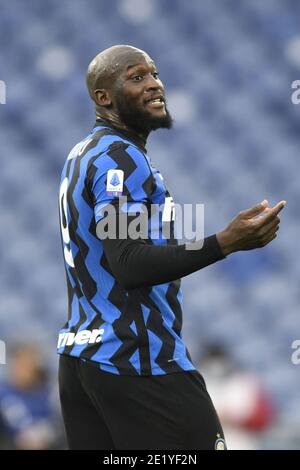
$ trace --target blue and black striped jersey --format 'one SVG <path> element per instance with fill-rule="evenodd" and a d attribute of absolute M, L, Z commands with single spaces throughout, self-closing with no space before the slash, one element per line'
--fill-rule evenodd
<path fill-rule="evenodd" d="M 109 266 L 103 245 L 96 232 L 97 223 L 103 218 L 103 208 L 111 203 L 116 204 L 122 196 L 127 198 L 127 209 L 131 204 L 156 205 L 162 208 L 154 224 L 155 237 L 149 220 L 149 243 L 156 245 L 177 244 L 174 234 L 173 208 L 172 199 L 159 172 L 153 165 L 145 151 L 134 141 L 110 126 L 96 124 L 91 134 L 74 147 L 67 158 L 62 172 L 59 199 L 61 230 L 68 291 L 68 320 L 59 333 L 57 353 L 70 355 L 94 362 L 102 370 L 116 374 L 135 375 L 159 375 L 195 369 L 181 336 L 182 320 L 182 294 L 179 280 L 146 287 L 127 289 L 119 283 Z M 170 223 L 171 235 L 168 239 L 162 234 L 166 223 Z"/>

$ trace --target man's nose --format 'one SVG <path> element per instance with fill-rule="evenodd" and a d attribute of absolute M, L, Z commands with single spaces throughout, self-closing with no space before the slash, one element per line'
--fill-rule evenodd
<path fill-rule="evenodd" d="M 154 89 L 156 90 L 158 89 L 162 89 L 162 87 L 160 83 L 157 79 L 154 78 L 152 74 L 149 74 L 147 78 L 146 86 L 145 88 L 145 92 L 150 91 Z"/>

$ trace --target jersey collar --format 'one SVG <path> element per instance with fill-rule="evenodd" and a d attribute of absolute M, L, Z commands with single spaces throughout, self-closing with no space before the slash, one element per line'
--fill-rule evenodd
<path fill-rule="evenodd" d="M 124 130 L 112 125 L 110 122 L 102 118 L 97 118 L 94 127 L 103 126 L 110 128 L 116 131 L 116 134 L 120 135 L 120 136 L 125 138 L 128 140 L 132 141 L 135 146 L 136 146 L 143 151 L 141 152 L 147 153 L 146 147 L 145 146 L 146 142 L 141 138 L 139 138 L 134 134 L 130 132 L 124 131 Z"/>

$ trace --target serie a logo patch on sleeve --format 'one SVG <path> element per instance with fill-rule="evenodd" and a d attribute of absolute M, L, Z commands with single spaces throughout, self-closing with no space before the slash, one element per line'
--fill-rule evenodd
<path fill-rule="evenodd" d="M 106 190 L 109 196 L 121 196 L 123 191 L 124 174 L 124 170 L 119 170 L 109 169 L 107 173 L 107 181 Z"/>

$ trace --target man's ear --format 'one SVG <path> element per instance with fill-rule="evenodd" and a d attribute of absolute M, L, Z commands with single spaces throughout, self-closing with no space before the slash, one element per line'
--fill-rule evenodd
<path fill-rule="evenodd" d="M 112 102 L 109 91 L 106 89 L 96 89 L 94 92 L 94 98 L 97 105 L 106 107 L 111 105 L 112 103 Z"/>

